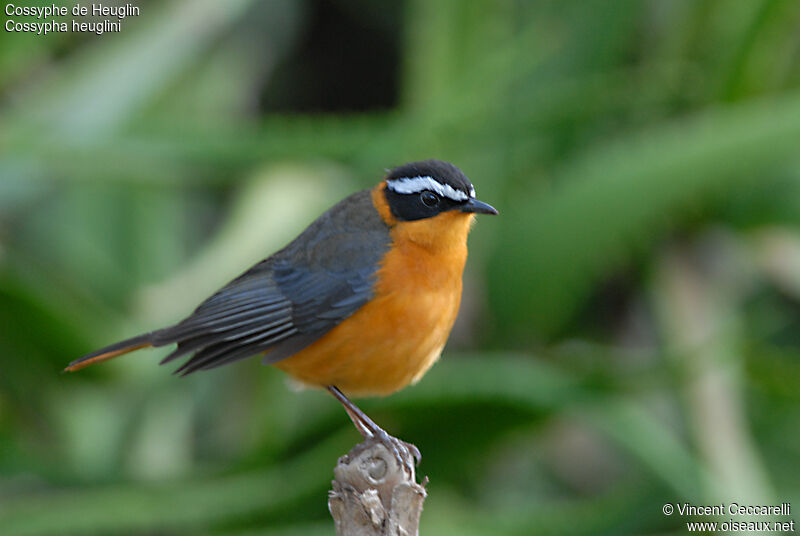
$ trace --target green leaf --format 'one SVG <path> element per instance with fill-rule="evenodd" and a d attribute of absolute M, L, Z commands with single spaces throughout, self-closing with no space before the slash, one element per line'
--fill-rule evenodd
<path fill-rule="evenodd" d="M 800 93 L 732 107 L 722 107 L 664 126 L 634 134 L 597 148 L 566 166 L 559 172 L 554 190 L 531 201 L 523 195 L 501 206 L 496 246 L 490 264 L 490 304 L 499 321 L 498 334 L 529 334 L 532 326 L 542 335 L 552 335 L 563 327 L 585 301 L 599 279 L 632 259 L 636 251 L 645 251 L 663 233 L 685 221 L 688 208 L 713 206 L 717 197 L 735 188 L 748 188 L 795 158 L 800 134 Z"/>

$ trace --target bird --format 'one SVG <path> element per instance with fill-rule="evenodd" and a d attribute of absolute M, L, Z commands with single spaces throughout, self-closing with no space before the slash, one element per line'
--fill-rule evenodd
<path fill-rule="evenodd" d="M 201 303 L 188 317 L 173 325 L 129 338 L 85 355 L 65 367 L 70 372 L 147 347 L 177 346 L 160 364 L 190 356 L 174 372 L 180 376 L 211 369 L 260 354 L 262 363 L 277 367 L 302 384 L 327 390 L 341 403 L 361 436 L 382 442 L 400 460 L 413 456 L 418 464 L 421 457 L 417 448 L 388 434 L 353 403 L 349 397 L 388 395 L 420 380 L 440 356 L 454 324 L 461 302 L 463 273 L 467 256 L 467 238 L 476 214 L 498 215 L 496 208 L 476 198 L 475 188 L 465 174 L 452 163 L 431 159 L 391 168 L 376 186 L 349 195 L 320 216 L 285 247 L 251 267 Z"/>

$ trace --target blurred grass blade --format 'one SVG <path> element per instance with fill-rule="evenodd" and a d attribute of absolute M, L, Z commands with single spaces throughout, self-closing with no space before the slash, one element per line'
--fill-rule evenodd
<path fill-rule="evenodd" d="M 578 410 L 575 415 L 589 425 L 598 429 L 640 460 L 645 466 L 670 486 L 680 498 L 695 501 L 703 500 L 703 483 L 708 479 L 703 466 L 678 440 L 665 424 L 659 424 L 658 419 L 630 400 L 620 399 L 599 400 L 595 405 Z"/>
<path fill-rule="evenodd" d="M 140 18 L 124 19 L 122 39 L 114 42 L 102 41 L 102 45 L 91 48 L 73 60 L 75 64 L 71 65 L 40 91 L 35 91 L 18 102 L 19 114 L 25 119 L 44 124 L 57 131 L 81 138 L 105 132 L 118 126 L 142 105 L 146 99 L 181 72 L 181 68 L 200 56 L 202 51 L 220 31 L 232 24 L 253 0 L 231 0 L 224 2 L 213 0 L 185 0 L 162 7 L 148 5 L 140 8 Z"/>
<path fill-rule="evenodd" d="M 482 358 L 452 357 L 437 365 L 418 386 L 406 390 L 392 398 L 392 403 L 438 407 L 454 403 L 493 403 L 506 404 L 530 411 L 574 416 L 599 430 L 636 457 L 651 471 L 673 488 L 683 498 L 701 498 L 702 466 L 667 426 L 632 402 L 593 392 L 581 386 L 577 379 L 542 361 L 511 354 L 485 354 Z"/>
<path fill-rule="evenodd" d="M 531 202 L 524 196 L 512 199 L 501 211 L 503 216 L 493 259 L 490 299 L 502 330 L 518 330 L 534 324 L 541 334 L 551 334 L 563 326 L 585 300 L 598 279 L 630 259 L 634 251 L 643 249 L 663 231 L 680 220 L 680 215 L 690 207 L 707 206 L 729 190 L 759 183 L 765 170 L 782 164 L 797 155 L 797 141 L 800 137 L 800 93 L 736 107 L 714 109 L 690 120 L 682 120 L 649 132 L 638 132 L 617 142 L 595 150 L 562 170 L 554 192 Z M 524 231 L 526 241 L 522 248 L 518 240 Z"/>
<path fill-rule="evenodd" d="M 132 484 L 59 493 L 55 492 L 7 500 L 0 504 L 0 533 L 4 536 L 34 536 L 76 534 L 116 534 L 134 531 L 153 533 L 191 527 L 204 527 L 253 514 L 266 515 L 313 493 L 323 494 L 328 479 L 320 477 L 331 473 L 332 460 L 349 449 L 352 441 L 351 430 L 331 437 L 300 456 L 275 465 L 267 469 L 243 474 L 158 485 Z"/>

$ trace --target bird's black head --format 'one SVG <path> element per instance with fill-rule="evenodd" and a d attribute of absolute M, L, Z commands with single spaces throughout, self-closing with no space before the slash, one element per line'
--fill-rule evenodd
<path fill-rule="evenodd" d="M 394 217 L 399 221 L 412 221 L 433 217 L 443 212 L 454 210 L 470 213 L 498 214 L 495 209 L 489 205 L 475 199 L 475 190 L 470 181 L 459 168 L 447 162 L 434 159 L 406 164 L 393 169 L 387 174 L 385 193 L 387 202 Z"/>

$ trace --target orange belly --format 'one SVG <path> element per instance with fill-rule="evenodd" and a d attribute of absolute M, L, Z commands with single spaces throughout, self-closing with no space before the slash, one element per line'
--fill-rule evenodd
<path fill-rule="evenodd" d="M 295 355 L 274 365 L 304 383 L 315 386 L 335 385 L 347 395 L 360 396 L 389 394 L 419 380 L 439 357 L 457 316 L 461 298 L 463 269 L 466 259 L 466 235 L 470 220 L 465 218 L 463 238 L 445 248 L 428 248 L 396 235 L 393 247 L 386 255 L 378 272 L 374 298 L 355 313 L 314 343 Z"/>

